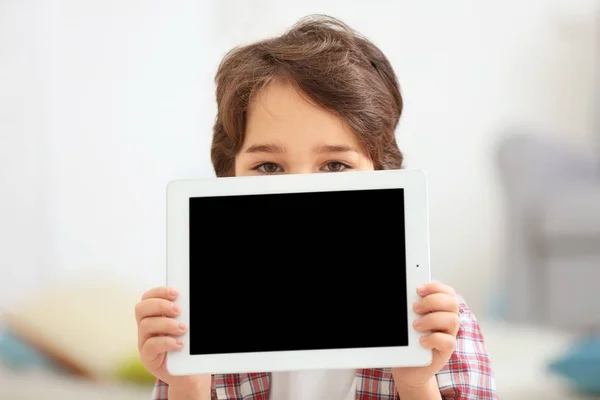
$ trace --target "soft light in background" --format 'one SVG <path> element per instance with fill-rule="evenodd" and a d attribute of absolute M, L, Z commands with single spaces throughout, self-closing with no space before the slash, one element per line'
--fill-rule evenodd
<path fill-rule="evenodd" d="M 310 1 L 294 2 L 225 0 L 168 2 L 152 1 L 4 1 L 0 3 L 0 212 L 0 306 L 9 306 L 44 288 L 85 279 L 118 280 L 134 294 L 165 282 L 165 186 L 170 179 L 213 177 L 209 156 L 211 129 L 215 114 L 213 75 L 222 56 L 231 47 L 280 33 L 302 16 L 320 12 L 339 17 L 377 43 L 389 57 L 399 77 L 406 106 L 397 135 L 409 168 L 425 169 L 429 178 L 433 277 L 456 287 L 483 321 L 489 319 L 505 278 L 506 207 L 497 165 L 498 142 L 515 126 L 531 128 L 534 135 L 562 140 L 583 155 L 598 153 L 600 146 L 600 52 L 599 3 L 595 1 L 540 0 L 491 2 L 467 1 Z"/>

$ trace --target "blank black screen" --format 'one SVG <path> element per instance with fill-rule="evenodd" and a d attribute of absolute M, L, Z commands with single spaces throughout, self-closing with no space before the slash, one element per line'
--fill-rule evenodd
<path fill-rule="evenodd" d="M 408 346 L 408 323 L 407 319 L 404 193 L 402 189 L 253 195 L 191 198 L 189 202 L 190 231 L 190 354 L 208 354 L 402 346 Z"/>

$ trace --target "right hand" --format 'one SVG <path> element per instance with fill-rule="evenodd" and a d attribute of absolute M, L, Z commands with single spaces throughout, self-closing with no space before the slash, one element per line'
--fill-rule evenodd
<path fill-rule="evenodd" d="M 177 290 L 165 287 L 157 287 L 146 292 L 135 308 L 136 319 L 138 327 L 138 348 L 144 365 L 148 371 L 162 381 L 169 385 L 169 392 L 203 392 L 210 395 L 211 375 L 181 376 L 171 376 L 166 369 L 166 351 L 180 351 L 183 347 L 183 342 L 178 338 L 187 331 L 187 326 L 179 324 L 174 318 L 180 314 L 180 307 L 175 301 L 178 295 Z"/>

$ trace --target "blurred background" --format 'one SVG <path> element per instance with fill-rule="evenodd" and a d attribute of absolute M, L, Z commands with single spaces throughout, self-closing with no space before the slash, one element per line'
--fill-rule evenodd
<path fill-rule="evenodd" d="M 429 176 L 432 278 L 451 284 L 463 295 L 480 320 L 496 372 L 498 389 L 501 399 L 577 399 L 600 391 L 600 301 L 597 296 L 600 285 L 600 0 L 413 1 L 369 1 L 305 0 L 301 2 L 223 0 L 166 2 L 151 0 L 53 0 L 0 0 L 0 308 L 5 311 L 0 322 L 0 399 L 149 399 L 151 382 L 137 359 L 133 306 L 144 290 L 165 283 L 165 186 L 172 179 L 213 177 L 208 150 L 215 111 L 213 77 L 222 55 L 234 46 L 281 33 L 303 15 L 323 13 L 338 17 L 370 38 L 388 55 L 400 80 L 406 106 L 397 134 L 408 168 L 424 169 Z"/>

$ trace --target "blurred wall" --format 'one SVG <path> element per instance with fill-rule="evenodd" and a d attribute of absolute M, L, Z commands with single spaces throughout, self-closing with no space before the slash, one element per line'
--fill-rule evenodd
<path fill-rule="evenodd" d="M 279 33 L 304 14 L 327 13 L 341 18 L 376 42 L 389 57 L 399 77 L 407 106 L 397 135 L 409 167 L 427 170 L 430 180 L 433 276 L 455 286 L 481 314 L 500 269 L 502 214 L 501 193 L 494 170 L 494 146 L 510 126 L 521 123 L 539 128 L 538 133 L 558 136 L 583 149 L 591 149 L 598 137 L 592 107 L 598 108 L 599 35 L 596 2 L 547 0 L 480 2 L 474 0 L 417 2 L 412 0 L 375 2 L 322 0 L 297 2 L 223 0 L 168 2 L 154 0 L 116 1 L 1 1 L 0 5 L 0 179 L 3 197 L 0 201 L 0 306 L 32 290 L 56 281 L 88 274 L 124 279 L 136 290 L 163 283 L 165 252 L 165 186 L 170 179 L 213 176 L 208 151 L 215 109 L 212 77 L 221 56 L 232 46 Z"/>

